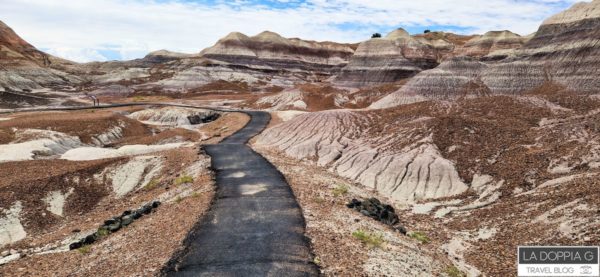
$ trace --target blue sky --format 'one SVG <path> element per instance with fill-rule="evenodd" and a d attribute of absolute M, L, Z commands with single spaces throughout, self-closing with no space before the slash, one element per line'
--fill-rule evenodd
<path fill-rule="evenodd" d="M 523 35 L 534 33 L 544 19 L 571 6 L 576 0 L 452 0 L 279 0 L 37 0 L 1 0 L 0 19 L 10 26 L 20 35 L 35 46 L 54 55 L 81 62 L 132 59 L 142 57 L 152 51 L 163 49 L 188 53 L 195 53 L 214 44 L 218 39 L 233 31 L 238 31 L 251 35 L 267 30 L 275 31 L 286 37 L 297 37 L 321 41 L 358 42 L 369 38 L 371 33 L 378 32 L 384 34 L 400 27 L 412 33 L 420 33 L 426 29 L 448 31 L 464 34 L 482 33 L 492 30 L 510 30 Z"/>

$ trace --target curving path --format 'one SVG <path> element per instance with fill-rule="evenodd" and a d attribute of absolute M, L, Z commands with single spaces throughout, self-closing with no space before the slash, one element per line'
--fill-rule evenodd
<path fill-rule="evenodd" d="M 211 208 L 196 225 L 188 235 L 184 243 L 185 247 L 171 259 L 161 273 L 166 276 L 315 276 L 319 274 L 317 266 L 313 263 L 308 241 L 304 235 L 305 223 L 301 210 L 290 188 L 282 174 L 269 162 L 250 148 L 246 143 L 265 128 L 271 119 L 267 112 L 237 110 L 248 114 L 251 118 L 250 122 L 243 128 L 218 144 L 205 146 L 206 153 L 211 156 L 213 169 L 216 173 L 217 194 Z M 210 109 L 224 111 L 236 111 L 232 110 L 176 104 L 160 103 L 129 103 L 105 105 L 98 107 L 81 107 L 26 109 L 0 112 L 5 113 L 29 111 L 77 110 L 146 105 L 158 105 Z"/>
<path fill-rule="evenodd" d="M 245 112 L 251 116 L 251 120 L 245 127 L 216 145 L 205 146 L 206 153 L 211 156 L 213 169 L 216 173 L 217 195 L 211 209 L 194 228 L 185 241 L 185 249 L 176 255 L 162 273 L 167 276 L 311 276 L 318 275 L 318 268 L 313 264 L 308 242 L 304 235 L 305 225 L 302 213 L 289 186 L 280 172 L 269 162 L 246 145 L 249 139 L 261 132 L 269 122 L 271 116 L 265 112 Z"/>

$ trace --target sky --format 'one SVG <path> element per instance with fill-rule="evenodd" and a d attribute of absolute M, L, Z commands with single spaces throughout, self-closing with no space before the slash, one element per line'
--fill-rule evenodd
<path fill-rule="evenodd" d="M 38 48 L 51 54 L 78 62 L 139 59 L 150 52 L 163 49 L 186 53 L 197 53 L 233 31 L 254 35 L 266 30 L 274 31 L 285 37 L 296 37 L 318 41 L 359 42 L 367 39 L 375 32 L 385 34 L 401 26 L 413 34 L 422 32 L 427 29 L 438 31 L 449 31 L 461 34 L 482 34 L 491 30 L 509 30 L 524 35 L 535 32 L 544 19 L 571 6 L 576 0 L 232 0 L 228 1 L 222 0 L 0 0 L 0 20 L 12 28 L 23 38 Z"/>

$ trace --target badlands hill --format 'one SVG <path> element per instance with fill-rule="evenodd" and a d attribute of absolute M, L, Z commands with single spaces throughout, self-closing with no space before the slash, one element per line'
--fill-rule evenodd
<path fill-rule="evenodd" d="M 384 108 L 429 99 L 452 99 L 463 97 L 467 94 L 523 94 L 549 83 L 556 83 L 575 93 L 591 94 L 598 93 L 600 69 L 596 63 L 600 54 L 600 34 L 598 26 L 600 25 L 600 1 L 596 0 L 589 3 L 580 3 L 565 11 L 550 18 L 544 22 L 530 40 L 524 42 L 514 35 L 507 34 L 502 36 L 510 37 L 508 45 L 523 45 L 515 50 L 501 50 L 506 58 L 494 62 L 473 58 L 457 57 L 444 62 L 434 69 L 422 72 L 413 78 L 398 91 L 372 105 L 373 108 Z"/>
<path fill-rule="evenodd" d="M 52 68 L 52 65 L 70 62 L 49 55 L 38 50 L 18 36 L 13 30 L 0 20 L 0 88 L 13 89 L 33 89 L 47 87 L 61 88 L 73 83 L 77 83 L 79 78 Z"/>
<path fill-rule="evenodd" d="M 382 38 L 369 39 L 356 45 L 285 38 L 269 31 L 251 37 L 234 32 L 198 54 L 183 54 L 160 50 L 136 60 L 79 64 L 57 59 L 38 51 L 4 25 L 1 34 L 0 109 L 54 105 L 89 105 L 82 93 L 98 95 L 103 102 L 163 101 L 267 110 L 273 115 L 269 126 L 249 144 L 269 160 L 284 174 L 301 206 L 316 262 L 326 276 L 514 276 L 517 245 L 598 245 L 600 241 L 600 65 L 600 0 L 578 4 L 544 21 L 536 33 L 524 37 L 508 31 L 493 31 L 480 35 L 464 36 L 441 32 L 412 35 L 399 28 Z M 212 112 L 177 108 L 143 107 L 48 113 L 16 113 L 0 117 L 0 235 L 0 275 L 29 276 L 59 272 L 58 276 L 89 275 L 102 271 L 114 275 L 141 275 L 159 271 L 196 221 L 190 214 L 202 215 L 208 209 L 215 192 L 208 159 L 198 147 L 220 140 L 246 124 L 247 116 L 225 111 L 213 123 L 193 125 L 189 118 L 216 118 Z M 71 240 L 84 238 L 105 219 L 148 203 L 154 198 L 165 202 L 156 212 L 81 252 L 68 250 Z M 404 229 L 394 229 L 345 206 L 353 198 L 364 200 L 375 197 L 394 208 Z M 384 245 L 368 247 L 368 236 Z"/>
<path fill-rule="evenodd" d="M 265 31 L 255 36 L 250 37 L 240 33 L 235 32 L 228 35 L 220 40 L 213 46 L 204 50 L 200 53 L 203 57 L 226 62 L 240 66 L 246 66 L 250 68 L 270 68 L 273 70 L 300 70 L 312 72 L 318 72 L 329 73 L 342 66 L 347 64 L 349 57 L 353 54 L 354 50 L 352 45 L 342 44 L 330 42 L 323 42 L 307 41 L 299 39 L 287 39 L 274 32 Z"/>

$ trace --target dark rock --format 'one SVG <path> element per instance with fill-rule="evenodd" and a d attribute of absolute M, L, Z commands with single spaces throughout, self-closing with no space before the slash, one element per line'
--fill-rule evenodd
<path fill-rule="evenodd" d="M 116 220 L 114 219 L 107 219 L 109 220 L 105 220 L 104 223 L 105 226 L 111 225 L 116 223 Z"/>
<path fill-rule="evenodd" d="M 371 198 L 367 200 L 361 201 L 356 199 L 352 199 L 352 201 L 346 205 L 348 208 L 352 208 L 356 210 L 366 216 L 370 217 L 379 221 L 385 224 L 392 226 L 399 222 L 399 218 L 395 212 L 394 208 L 391 205 L 383 204 L 376 198 Z"/>
<path fill-rule="evenodd" d="M 112 224 L 108 225 L 106 225 L 107 229 L 111 232 L 115 232 L 119 230 L 121 227 L 121 223 L 120 221 L 116 221 Z"/>
<path fill-rule="evenodd" d="M 82 231 L 79 229 L 74 229 L 73 228 L 72 233 L 78 233 Z"/>
<path fill-rule="evenodd" d="M 220 117 L 220 115 L 216 113 L 210 113 L 212 114 L 204 115 L 197 115 L 189 116 L 187 117 L 190 124 L 194 125 L 198 124 L 211 122 L 214 121 Z"/>
<path fill-rule="evenodd" d="M 407 233 L 407 231 L 405 227 L 400 225 L 398 225 L 394 227 L 394 229 L 404 235 L 408 234 Z"/>
<path fill-rule="evenodd" d="M 143 215 L 144 214 L 138 211 L 136 211 L 132 213 L 132 217 L 134 220 L 137 219 L 141 218 Z"/>
<path fill-rule="evenodd" d="M 145 214 L 149 214 L 151 212 L 152 208 L 152 206 L 148 204 L 147 204 L 143 206 L 138 210 L 142 213 Z"/>
<path fill-rule="evenodd" d="M 133 220 L 133 216 L 129 215 L 125 215 L 127 216 L 123 216 L 121 222 L 121 226 L 125 227 L 126 226 L 127 226 L 132 223 L 134 219 Z"/>
<path fill-rule="evenodd" d="M 96 233 L 92 234 L 87 236 L 83 239 L 81 241 L 83 245 L 86 245 L 94 243 L 97 239 L 97 237 Z"/>
<path fill-rule="evenodd" d="M 156 201 L 152 202 L 152 207 L 154 208 L 158 208 L 161 204 L 161 202 L 159 201 Z"/>
<path fill-rule="evenodd" d="M 376 198 L 370 198 L 369 201 L 370 202 L 374 204 L 374 205 L 381 206 L 381 202 Z"/>
<path fill-rule="evenodd" d="M 131 210 L 127 210 L 123 212 L 121 217 L 122 217 L 132 214 L 132 211 Z"/>
<path fill-rule="evenodd" d="M 351 202 L 346 205 L 349 208 L 353 208 L 357 206 L 360 206 L 361 205 L 361 201 L 360 201 L 356 199 L 352 199 Z"/>
<path fill-rule="evenodd" d="M 69 245 L 69 249 L 72 250 L 80 248 L 83 246 L 81 242 L 75 242 Z"/>

